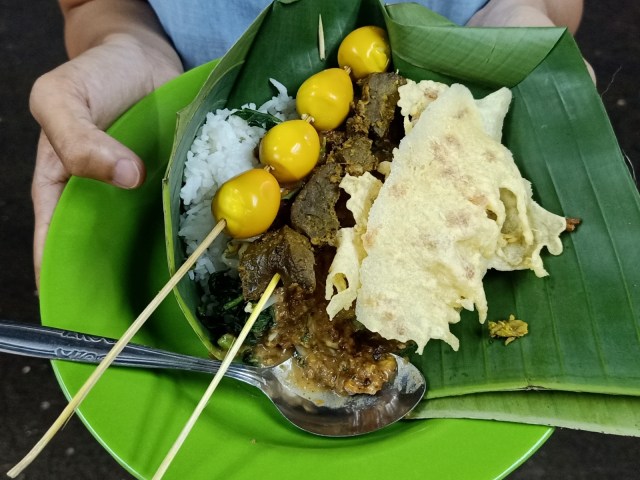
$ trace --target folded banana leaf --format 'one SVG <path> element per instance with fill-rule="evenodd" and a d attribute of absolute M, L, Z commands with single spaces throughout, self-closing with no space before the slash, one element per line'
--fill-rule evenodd
<path fill-rule="evenodd" d="M 532 181 L 535 199 L 551 212 L 583 220 L 577 231 L 563 236 L 564 254 L 543 257 L 550 276 L 540 280 L 531 272 L 490 272 L 485 278 L 490 320 L 504 319 L 513 314 L 529 323 L 530 334 L 508 345 L 490 338 L 486 326 L 479 324 L 476 312 L 464 312 L 460 323 L 452 326 L 452 331 L 460 340 L 460 350 L 454 353 L 448 345 L 433 340 L 422 355 L 411 358 L 425 374 L 429 384 L 427 399 L 416 415 L 433 416 L 435 412 L 475 412 L 479 419 L 496 417 L 494 398 L 479 393 L 534 388 L 568 392 L 589 392 L 596 395 L 545 395 L 531 392 L 503 393 L 505 402 L 517 402 L 522 418 L 552 424 L 574 405 L 597 405 L 610 393 L 632 397 L 640 394 L 640 250 L 636 246 L 640 233 L 640 198 L 626 166 L 604 109 L 571 34 L 561 28 L 470 28 L 458 26 L 416 4 L 400 4 L 384 7 L 376 0 L 300 0 L 273 2 L 214 69 L 194 102 L 179 115 L 174 147 L 163 186 L 167 248 L 170 269 L 173 273 L 185 257 L 177 233 L 180 210 L 179 192 L 187 152 L 207 112 L 222 107 L 239 107 L 246 102 L 262 103 L 274 94 L 268 78 L 280 80 L 293 95 L 304 79 L 327 66 L 335 66 L 337 49 L 343 36 L 358 25 L 375 24 L 387 29 L 392 47 L 394 68 L 409 78 L 465 83 L 479 96 L 504 85 L 512 88 L 514 99 L 505 123 L 503 139 L 525 177 Z M 176 296 L 186 318 L 208 348 L 213 347 L 195 315 L 200 296 L 196 286 L 186 278 L 176 288 Z M 318 15 L 323 20 L 327 58 L 321 61 L 317 46 Z M 550 401 L 562 402 L 563 410 L 540 409 Z"/>
<path fill-rule="evenodd" d="M 640 437 L 640 397 L 632 396 L 581 393 L 561 391 L 533 391 L 503 392 L 489 392 L 441 398 L 423 401 L 410 415 L 410 419 L 455 418 L 494 420 L 568 428 L 618 435 Z"/>

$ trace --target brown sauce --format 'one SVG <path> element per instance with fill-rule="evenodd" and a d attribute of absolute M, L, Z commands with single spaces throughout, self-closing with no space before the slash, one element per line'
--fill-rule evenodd
<path fill-rule="evenodd" d="M 265 366 L 279 363 L 295 355 L 299 360 L 300 376 L 304 383 L 322 389 L 329 389 L 339 394 L 347 395 L 364 393 L 373 394 L 380 390 L 386 382 L 392 380 L 396 370 L 396 363 L 390 353 L 403 349 L 405 345 L 399 342 L 386 340 L 377 334 L 366 330 L 360 326 L 349 312 L 330 320 L 326 312 L 327 302 L 324 298 L 324 280 L 326 276 L 326 259 L 317 259 L 317 288 L 311 294 L 295 285 L 278 289 L 279 300 L 275 307 L 275 319 L 273 327 L 254 348 L 255 357 Z M 327 252 L 323 251 L 318 255 L 327 257 Z"/>

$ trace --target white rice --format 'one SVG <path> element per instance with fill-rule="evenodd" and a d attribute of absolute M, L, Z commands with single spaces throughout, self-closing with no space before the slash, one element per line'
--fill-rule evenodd
<path fill-rule="evenodd" d="M 187 255 L 191 254 L 214 226 L 214 219 L 211 212 L 211 201 L 219 186 L 234 176 L 257 166 L 259 162 L 255 155 L 256 148 L 265 132 L 263 128 L 250 126 L 246 121 L 237 116 L 232 115 L 236 110 L 222 109 L 207 114 L 205 123 L 200 129 L 188 153 L 184 169 L 184 183 L 180 193 L 185 212 L 181 215 L 179 233 L 185 244 Z M 223 234 L 219 236 L 205 254 L 200 257 L 189 274 L 192 279 L 200 283 L 207 290 L 206 286 L 209 276 L 214 272 L 228 268 L 222 259 L 222 254 L 230 238 Z M 279 93 L 256 110 L 271 114 L 282 120 L 296 118 L 295 103 L 283 85 L 271 78 L 271 82 Z M 255 104 L 246 104 L 242 108 L 256 109 Z"/>

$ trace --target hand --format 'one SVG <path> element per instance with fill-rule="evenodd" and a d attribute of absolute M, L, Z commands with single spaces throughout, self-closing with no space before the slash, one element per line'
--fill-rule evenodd
<path fill-rule="evenodd" d="M 502 26 L 525 27 L 539 27 L 566 26 L 573 34 L 577 30 L 582 16 L 583 6 L 583 0 L 564 0 L 560 2 L 553 0 L 491 0 L 472 17 L 467 24 L 471 26 Z"/>
<path fill-rule="evenodd" d="M 561 2 L 556 2 L 549 0 L 491 0 L 488 4 L 476 13 L 466 25 L 471 26 L 514 27 L 543 27 L 566 26 L 573 35 L 578 27 L 582 16 L 583 0 L 565 0 Z M 596 82 L 595 71 L 585 59 L 585 65 L 595 85 Z"/>
<path fill-rule="evenodd" d="M 57 155 L 43 130 L 39 139 L 36 157 L 36 164 L 33 177 L 31 190 L 35 216 L 34 240 L 33 247 L 36 284 L 39 288 L 40 273 L 44 244 L 53 213 L 59 199 L 69 179 L 72 174 L 81 175 L 80 171 L 84 169 L 84 176 L 109 181 L 101 170 L 101 162 L 108 178 L 112 162 L 108 150 L 104 148 L 102 159 L 95 156 L 84 164 L 80 159 L 76 167 L 67 168 Z M 122 154 L 123 162 L 131 162 L 123 167 L 123 171 L 118 171 L 118 167 L 112 168 L 111 183 L 126 188 L 132 188 L 141 184 L 144 179 L 144 168 L 138 158 L 132 152 L 128 151 L 130 161 Z M 113 142 L 115 145 L 111 152 L 111 156 L 119 149 L 127 149 L 107 136 L 105 143 Z M 103 132 L 96 131 L 96 135 Z M 68 159 L 74 158 L 68 155 Z"/>
<path fill-rule="evenodd" d="M 140 60 L 145 54 L 137 55 L 128 42 L 117 39 L 111 43 L 93 48 L 39 78 L 32 89 L 30 104 L 32 113 L 42 128 L 36 158 L 36 163 L 32 185 L 32 195 L 35 217 L 34 246 L 34 264 L 37 286 L 39 281 L 44 242 L 55 207 L 69 178 L 73 175 L 96 179 L 123 188 L 135 188 L 143 183 L 145 176 L 144 164 L 136 154 L 102 131 L 133 103 L 165 81 L 181 72 L 180 61 L 162 61 L 156 57 L 153 64 L 146 65 Z"/>
<path fill-rule="evenodd" d="M 520 27 L 551 27 L 555 26 L 552 20 L 548 17 L 546 13 L 537 8 L 527 4 L 527 2 L 517 2 L 493 0 L 475 14 L 468 22 L 468 26 Z"/>

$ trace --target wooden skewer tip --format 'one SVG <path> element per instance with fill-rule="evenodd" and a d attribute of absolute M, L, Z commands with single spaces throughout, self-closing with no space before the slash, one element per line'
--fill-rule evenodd
<path fill-rule="evenodd" d="M 319 54 L 320 60 L 324 61 L 326 57 L 325 44 L 324 32 L 322 18 L 321 14 L 319 14 L 318 29 L 318 38 Z"/>

